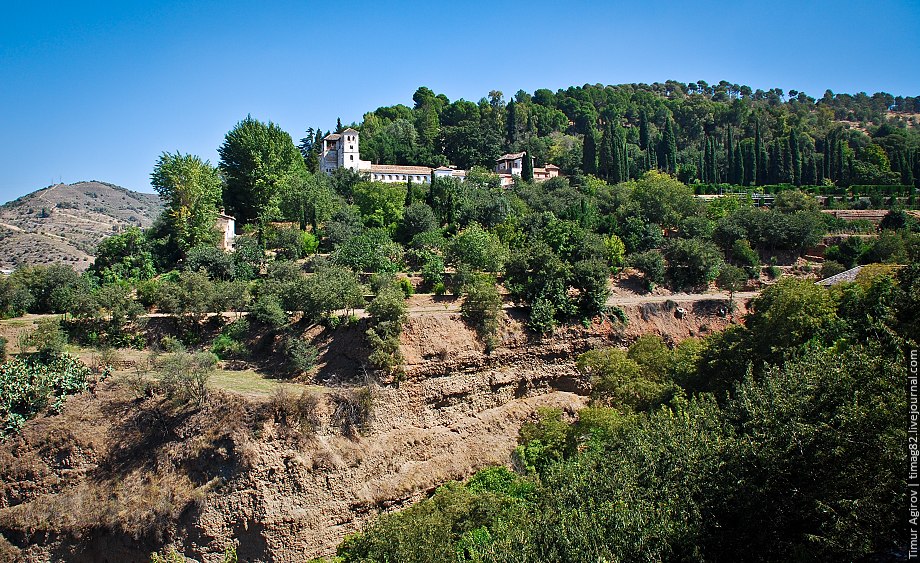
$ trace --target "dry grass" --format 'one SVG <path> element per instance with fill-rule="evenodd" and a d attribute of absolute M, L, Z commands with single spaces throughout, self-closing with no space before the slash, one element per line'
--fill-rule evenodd
<path fill-rule="evenodd" d="M 75 539 L 99 533 L 122 535 L 146 543 L 160 544 L 175 526 L 181 514 L 203 500 L 208 493 L 223 484 L 223 476 L 240 470 L 242 460 L 235 446 L 257 426 L 264 415 L 260 406 L 249 404 L 236 395 L 215 392 L 201 409 L 167 402 L 158 397 L 138 400 L 121 384 L 108 383 L 100 386 L 96 399 L 86 393 L 70 401 L 61 415 L 36 419 L 25 428 L 22 435 L 0 447 L 0 528 L 9 540 L 22 547 L 38 534 L 58 534 Z"/>

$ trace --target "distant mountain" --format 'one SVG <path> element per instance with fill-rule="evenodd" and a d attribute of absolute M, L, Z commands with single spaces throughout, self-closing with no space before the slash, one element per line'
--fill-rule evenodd
<path fill-rule="evenodd" d="M 104 237 L 121 231 L 130 226 L 148 227 L 163 209 L 158 195 L 136 192 L 104 182 L 90 181 L 71 184 L 57 184 L 36 191 L 0 206 L 0 268 L 11 269 L 23 264 L 39 264 L 62 263 L 72 265 L 75 269 L 84 270 L 92 263 L 96 246 Z"/>

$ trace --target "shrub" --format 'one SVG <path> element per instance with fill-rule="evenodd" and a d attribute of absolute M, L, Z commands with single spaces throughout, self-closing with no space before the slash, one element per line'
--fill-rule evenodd
<path fill-rule="evenodd" d="M 731 254 L 734 262 L 739 266 L 744 268 L 750 278 L 756 277 L 759 271 L 760 261 L 759 255 L 752 248 L 749 242 L 745 239 L 739 239 L 734 242 L 731 249 Z"/>
<path fill-rule="evenodd" d="M 411 282 L 408 278 L 400 278 L 398 282 L 400 288 L 403 292 L 406 299 L 412 296 L 415 292 L 414 287 Z"/>
<path fill-rule="evenodd" d="M 312 370 L 315 366 L 318 355 L 318 350 L 299 337 L 289 336 L 284 339 L 283 352 L 287 366 L 293 371 L 299 373 L 303 373 Z"/>
<path fill-rule="evenodd" d="M 318 429 L 321 422 L 317 410 L 321 399 L 316 393 L 305 390 L 298 396 L 293 396 L 285 385 L 279 385 L 273 394 L 271 402 L 275 422 L 291 427 L 295 427 L 305 433 L 312 433 Z"/>
<path fill-rule="evenodd" d="M 832 260 L 828 260 L 823 263 L 821 267 L 820 274 L 822 279 L 831 277 L 847 270 L 847 268 L 843 265 L 838 262 Z"/>
<path fill-rule="evenodd" d="M 464 319 L 473 324 L 486 347 L 487 353 L 492 351 L 498 343 L 497 335 L 499 326 L 499 320 L 502 313 L 502 300 L 496 288 L 494 279 L 487 276 L 477 276 L 476 281 L 467 287 L 465 296 L 461 305 L 461 313 Z"/>
<path fill-rule="evenodd" d="M 35 348 L 37 352 L 51 356 L 56 356 L 62 354 L 67 343 L 67 336 L 61 329 L 60 322 L 56 319 L 42 319 L 38 324 L 36 328 L 29 336 L 29 344 Z"/>
<path fill-rule="evenodd" d="M 346 436 L 355 436 L 367 430 L 373 418 L 374 401 L 372 391 L 369 385 L 361 388 L 336 392 L 331 395 L 334 405 L 332 416 L 332 422 L 341 429 Z"/>
<path fill-rule="evenodd" d="M 614 348 L 593 350 L 581 355 L 577 361 L 577 367 L 580 372 L 591 380 L 594 394 L 609 402 L 612 406 L 628 410 L 645 410 L 661 402 L 667 389 L 656 372 L 657 368 L 644 369 L 638 362 L 632 359 L 622 350 Z"/>
<path fill-rule="evenodd" d="M 722 265 L 722 257 L 721 253 L 714 243 L 700 239 L 674 239 L 669 242 L 665 249 L 665 256 L 667 260 L 666 274 L 671 283 L 677 288 L 698 287 L 703 286 L 716 278 Z"/>
<path fill-rule="evenodd" d="M 284 326 L 288 321 L 288 316 L 281 306 L 280 300 L 277 296 L 270 294 L 264 294 L 259 296 L 251 307 L 249 314 L 249 318 L 273 330 L 277 330 Z"/>
<path fill-rule="evenodd" d="M 183 350 L 163 355 L 157 359 L 156 365 L 159 376 L 160 387 L 169 399 L 175 399 L 184 403 L 193 402 L 200 406 L 204 403 L 207 393 L 207 381 L 215 369 L 218 357 L 209 352 L 190 353 Z"/>
<path fill-rule="evenodd" d="M 660 251 L 656 250 L 651 250 L 641 253 L 635 254 L 630 257 L 629 264 L 641 272 L 644 276 L 647 288 L 650 292 L 656 285 L 660 285 L 664 282 L 665 266 L 665 262 L 664 257 Z"/>
<path fill-rule="evenodd" d="M 68 395 L 80 392 L 87 388 L 87 379 L 90 374 L 90 369 L 80 361 L 68 355 L 50 356 L 43 354 L 36 354 L 28 357 L 16 358 L 0 365 L 0 437 L 17 432 L 26 421 L 48 406 L 54 411 L 60 411 Z"/>
<path fill-rule="evenodd" d="M 185 261 L 185 269 L 193 272 L 198 271 L 202 271 L 206 273 L 211 280 L 228 280 L 234 277 L 235 271 L 233 260 L 231 255 L 216 247 L 211 245 L 200 245 L 193 248 L 189 251 Z"/>
<path fill-rule="evenodd" d="M 369 359 L 374 366 L 389 373 L 395 373 L 402 362 L 402 357 L 399 347 L 399 337 L 407 317 L 406 305 L 403 291 L 396 284 L 391 282 L 383 286 L 367 308 L 370 319 L 371 326 L 366 333 L 372 350 Z"/>
<path fill-rule="evenodd" d="M 556 325 L 556 317 L 557 307 L 548 298 L 540 297 L 534 301 L 532 305 L 527 325 L 530 330 L 538 334 L 548 334 L 552 332 Z"/>
<path fill-rule="evenodd" d="M 424 285 L 433 288 L 440 284 L 443 286 L 443 274 L 445 267 L 444 261 L 442 257 L 432 253 L 428 253 L 425 258 L 421 268 L 421 273 Z"/>

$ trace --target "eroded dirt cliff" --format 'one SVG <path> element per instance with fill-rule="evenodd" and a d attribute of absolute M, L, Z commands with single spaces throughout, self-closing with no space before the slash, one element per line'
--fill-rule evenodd
<path fill-rule="evenodd" d="M 566 329 L 547 339 L 527 338 L 517 320 L 507 319 L 502 328 L 502 345 L 488 355 L 456 313 L 427 314 L 411 318 L 401 341 L 406 362 L 404 378 L 397 382 L 354 377 L 295 396 L 279 392 L 272 400 L 260 402 L 218 392 L 201 408 L 177 407 L 158 397 L 136 397 L 125 385 L 113 382 L 71 400 L 61 415 L 41 417 L 28 424 L 20 436 L 0 445 L 0 558 L 28 561 L 148 561 L 151 552 L 173 543 L 188 557 L 203 562 L 221 561 L 225 546 L 234 545 L 241 561 L 300 561 L 332 552 L 345 535 L 356 531 L 379 513 L 412 503 L 450 479 L 463 479 L 484 466 L 509 463 L 520 426 L 544 406 L 574 412 L 586 404 L 589 388 L 574 369 L 575 356 L 592 347 L 621 344 L 643 332 L 656 332 L 673 341 L 724 327 L 731 319 L 718 313 L 724 303 L 696 302 L 643 305 L 625 307 L 631 322 L 625 327 L 611 320 L 588 327 Z"/>

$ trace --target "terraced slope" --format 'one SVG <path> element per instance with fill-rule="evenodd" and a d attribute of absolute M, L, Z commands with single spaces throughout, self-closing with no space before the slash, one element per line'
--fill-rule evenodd
<path fill-rule="evenodd" d="M 91 265 L 95 247 L 104 237 L 132 226 L 148 227 L 160 212 L 162 207 L 158 195 L 136 192 L 104 182 L 91 181 L 71 184 L 56 184 L 21 197 L 0 207 L 0 269 L 12 269 L 19 265 L 61 263 L 70 264 L 80 271 Z"/>

